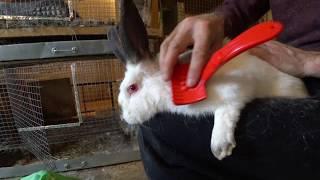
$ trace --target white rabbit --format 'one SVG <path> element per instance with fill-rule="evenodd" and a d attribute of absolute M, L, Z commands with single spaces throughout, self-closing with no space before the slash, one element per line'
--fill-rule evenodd
<path fill-rule="evenodd" d="M 146 31 L 134 5 L 131 1 L 123 0 L 121 3 L 121 20 L 118 27 L 111 30 L 108 35 L 109 38 L 115 47 L 114 52 L 122 61 L 126 62 L 126 70 L 125 77 L 120 86 L 120 91 L 118 99 L 119 105 L 121 106 L 123 119 L 130 124 L 137 124 L 142 123 L 150 119 L 158 112 L 169 112 L 183 114 L 189 116 L 203 116 L 207 114 L 214 114 L 214 126 L 212 131 L 211 144 L 211 150 L 215 157 L 220 160 L 231 154 L 236 144 L 234 137 L 234 131 L 242 108 L 249 102 L 256 98 L 282 96 L 280 97 L 297 98 L 307 97 L 307 93 L 303 83 L 300 79 L 288 75 L 279 71 L 260 59 L 247 53 L 243 53 L 227 63 L 218 70 L 212 77 L 207 84 L 207 88 L 208 98 L 200 102 L 194 104 L 179 106 L 174 105 L 172 101 L 171 84 L 163 80 L 159 69 L 157 58 L 152 58 L 148 49 L 148 44 Z"/>

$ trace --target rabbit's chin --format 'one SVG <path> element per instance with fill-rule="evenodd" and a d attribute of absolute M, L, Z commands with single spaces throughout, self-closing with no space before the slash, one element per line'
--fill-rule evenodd
<path fill-rule="evenodd" d="M 129 124 L 141 124 L 150 119 L 157 113 L 154 109 L 146 111 L 140 108 L 138 109 L 137 107 L 136 111 L 129 111 L 125 112 L 122 114 L 122 118 Z M 142 111 L 144 112 L 141 112 Z"/>
<path fill-rule="evenodd" d="M 122 117 L 127 123 L 132 124 L 140 124 L 150 119 L 156 114 L 159 112 L 167 111 L 169 109 L 168 105 L 169 103 L 167 102 L 170 98 L 168 91 L 162 89 L 168 89 L 165 87 L 156 86 L 148 85 L 150 86 L 146 86 L 145 91 L 144 89 L 131 97 L 128 103 L 124 103 L 121 107 L 123 111 L 122 112 Z M 167 92 L 166 94 L 164 93 Z"/>
<path fill-rule="evenodd" d="M 138 64 L 140 65 L 127 65 L 127 71 L 125 77 L 120 86 L 120 93 L 118 99 L 119 104 L 122 110 L 122 117 L 127 123 L 132 124 L 140 124 L 150 119 L 159 112 L 168 111 L 172 105 L 171 96 L 171 92 L 170 83 L 164 81 L 158 68 L 151 72 L 146 72 L 145 68 L 146 69 L 150 70 L 152 65 L 152 64 L 145 65 Z M 135 93 L 129 96 L 126 92 L 126 88 L 133 83 L 139 84 L 139 90 Z"/>

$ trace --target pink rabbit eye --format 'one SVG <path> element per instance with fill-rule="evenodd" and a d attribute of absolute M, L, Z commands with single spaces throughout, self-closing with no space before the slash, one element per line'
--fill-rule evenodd
<path fill-rule="evenodd" d="M 138 91 L 139 88 L 138 88 L 137 84 L 134 84 L 130 85 L 127 89 L 127 90 L 130 95 Z"/>

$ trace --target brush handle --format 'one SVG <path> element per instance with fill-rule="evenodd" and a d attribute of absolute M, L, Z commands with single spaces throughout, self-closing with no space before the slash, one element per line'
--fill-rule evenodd
<path fill-rule="evenodd" d="M 274 38 L 282 31 L 283 27 L 281 23 L 273 21 L 261 23 L 250 28 L 232 40 L 223 47 L 214 53 L 211 57 L 208 63 L 205 67 L 201 76 L 201 81 L 206 82 L 213 74 L 218 68 L 230 60 L 234 57 L 247 50 L 255 46 L 263 43 Z"/>

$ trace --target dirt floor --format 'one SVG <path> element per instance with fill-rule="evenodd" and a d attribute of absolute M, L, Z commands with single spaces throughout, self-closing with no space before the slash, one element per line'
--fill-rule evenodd
<path fill-rule="evenodd" d="M 82 180 L 147 180 L 147 178 L 144 172 L 143 166 L 141 162 L 139 160 L 138 162 L 134 162 L 123 164 L 111 166 L 102 167 L 98 168 L 84 170 L 78 171 L 73 171 L 62 173 L 64 175 L 75 177 L 77 177 Z"/>
<path fill-rule="evenodd" d="M 144 172 L 144 169 L 141 161 L 137 161 L 137 162 L 126 163 L 117 165 L 101 167 L 97 168 L 88 169 L 77 171 L 72 171 L 60 173 L 59 174 L 78 178 L 81 180 L 147 180 L 147 178 Z M 9 178 L 6 180 L 18 180 L 21 178 Z"/>

